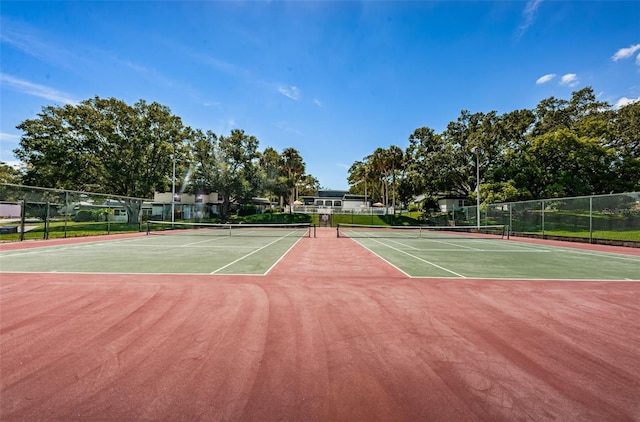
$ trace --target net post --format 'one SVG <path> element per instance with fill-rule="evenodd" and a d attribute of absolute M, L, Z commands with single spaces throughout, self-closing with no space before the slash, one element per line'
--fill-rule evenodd
<path fill-rule="evenodd" d="M 336 228 L 336 233 L 338 238 L 340 237 L 339 232 L 340 234 L 340 225 L 341 224 L 337 223 Z"/>
<path fill-rule="evenodd" d="M 313 238 L 316 238 L 317 236 L 316 227 L 317 227 L 314 223 L 313 226 Z"/>
<path fill-rule="evenodd" d="M 148 219 L 146 222 L 146 235 L 148 236 L 150 233 L 150 223 Z"/>
<path fill-rule="evenodd" d="M 506 225 L 504 229 L 505 231 L 506 229 L 506 237 L 508 241 L 510 238 L 510 226 L 508 225 Z"/>

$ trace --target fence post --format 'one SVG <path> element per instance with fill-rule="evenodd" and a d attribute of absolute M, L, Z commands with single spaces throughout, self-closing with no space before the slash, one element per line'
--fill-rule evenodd
<path fill-rule="evenodd" d="M 67 227 L 69 215 L 70 214 L 69 209 L 68 196 L 68 192 L 65 192 L 64 211 L 65 209 L 64 226 L 64 238 L 67 238 Z"/>
<path fill-rule="evenodd" d="M 593 197 L 589 197 L 589 244 L 593 243 Z"/>
<path fill-rule="evenodd" d="M 508 203 L 509 213 L 509 229 L 508 227 L 509 235 L 512 229 L 513 225 L 512 209 L 513 205 L 511 202 L 509 205 Z"/>
<path fill-rule="evenodd" d="M 44 232 L 43 239 L 48 239 L 49 223 L 49 206 L 50 206 L 49 202 L 46 202 L 45 208 L 45 212 L 44 217 L 45 217 L 44 224 Z"/>
<path fill-rule="evenodd" d="M 543 200 L 541 201 L 542 207 L 541 224 L 542 236 L 544 239 L 545 225 L 545 201 Z"/>
<path fill-rule="evenodd" d="M 26 210 L 26 199 L 21 200 L 21 212 L 20 233 L 20 241 L 24 241 L 25 239 L 25 230 Z"/>

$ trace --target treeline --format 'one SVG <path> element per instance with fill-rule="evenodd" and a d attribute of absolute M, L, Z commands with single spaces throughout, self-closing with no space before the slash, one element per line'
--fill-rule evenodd
<path fill-rule="evenodd" d="M 351 166 L 348 177 L 352 193 L 361 194 L 367 193 L 373 200 L 393 205 L 407 203 L 410 199 L 422 194 L 432 197 L 442 194 L 456 195 L 475 203 L 477 171 L 480 175 L 482 202 L 490 203 L 523 200 L 635 191 L 640 190 L 640 101 L 615 110 L 607 102 L 597 101 L 592 89 L 588 87 L 573 93 L 569 101 L 552 97 L 543 100 L 532 110 L 518 110 L 500 115 L 494 111 L 486 113 L 473 113 L 465 111 L 440 134 L 428 127 L 417 128 L 409 137 L 409 146 L 404 150 L 397 146 L 376 149 L 369 155 Z"/>
<path fill-rule="evenodd" d="M 106 99 L 95 97 L 75 105 L 45 106 L 35 119 L 27 119 L 17 126 L 23 133 L 14 154 L 25 166 L 21 173 L 2 166 L 2 181 L 35 186 L 86 191 L 149 199 L 157 191 L 171 191 L 172 181 L 177 180 L 176 191 L 196 193 L 218 192 L 223 202 L 221 211 L 223 218 L 229 215 L 231 201 L 243 202 L 254 197 L 266 197 L 281 204 L 292 203 L 298 195 L 313 194 L 319 187 L 318 179 L 305 173 L 305 163 L 299 152 L 291 147 L 279 152 L 269 147 L 260 152 L 258 139 L 236 128 L 227 136 L 185 126 L 180 117 L 173 115 L 167 107 L 154 102 L 149 104 L 142 100 L 131 106 L 115 98 Z M 137 217 L 136 209 L 131 209 L 133 222 Z"/>

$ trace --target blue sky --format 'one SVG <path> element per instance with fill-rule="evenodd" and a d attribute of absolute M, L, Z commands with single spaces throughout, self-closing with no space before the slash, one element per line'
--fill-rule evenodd
<path fill-rule="evenodd" d="M 34 118 L 43 106 L 78 102 L 94 96 L 118 98 L 132 104 L 140 99 L 165 105 L 187 125 L 227 136 L 235 127 L 259 138 L 261 148 L 298 148 L 308 169 L 326 189 L 347 189 L 348 168 L 378 147 L 407 147 L 409 134 L 423 125 L 440 132 L 463 111 L 502 113 L 535 106 L 540 100 L 552 96 L 569 100 L 571 92 L 591 85 L 599 99 L 614 105 L 640 99 L 640 1 L 554 1 L 408 2 L 358 1 L 289 2 L 107 1 L 45 2 L 1 1 L 0 161 L 13 163 L 20 132 L 14 127 L 27 118 Z"/>

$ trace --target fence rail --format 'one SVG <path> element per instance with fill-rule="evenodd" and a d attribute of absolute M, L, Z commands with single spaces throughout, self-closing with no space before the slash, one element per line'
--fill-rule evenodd
<path fill-rule="evenodd" d="M 382 215 L 393 214 L 393 209 L 390 207 L 366 207 L 350 208 L 338 207 L 316 206 L 294 205 L 291 209 L 293 213 L 314 214 L 329 214 L 352 215 Z"/>
<path fill-rule="evenodd" d="M 480 210 L 480 222 L 477 221 L 476 206 L 464 207 L 450 217 L 458 224 L 476 225 L 503 224 L 509 226 L 511 235 L 562 239 L 566 240 L 587 241 L 591 243 L 616 244 L 640 247 L 640 192 L 567 198 L 561 198 L 481 205 Z"/>
<path fill-rule="evenodd" d="M 141 206 L 147 199 L 96 193 L 8 184 L 0 184 L 0 240 L 46 239 L 50 237 L 63 237 L 93 234 L 106 234 L 116 231 L 135 231 L 141 229 Z"/>

